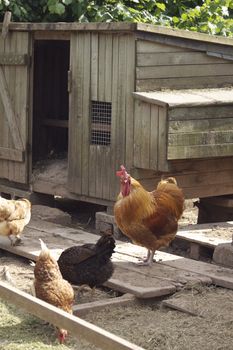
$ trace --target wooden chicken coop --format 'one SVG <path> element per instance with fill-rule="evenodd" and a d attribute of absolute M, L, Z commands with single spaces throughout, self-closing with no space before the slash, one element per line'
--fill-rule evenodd
<path fill-rule="evenodd" d="M 153 189 L 163 174 L 176 176 L 179 185 L 183 188 L 186 198 L 219 196 L 233 193 L 233 39 L 137 23 L 17 23 L 11 22 L 6 33 L 0 39 L 0 191 L 22 195 L 33 193 L 50 194 L 104 205 L 112 207 L 119 189 L 119 181 L 114 174 L 121 164 L 149 190 Z"/>

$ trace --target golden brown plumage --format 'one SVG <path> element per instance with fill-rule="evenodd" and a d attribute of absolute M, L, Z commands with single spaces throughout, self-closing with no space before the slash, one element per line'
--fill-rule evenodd
<path fill-rule="evenodd" d="M 31 205 L 30 201 L 24 198 L 16 200 L 8 200 L 4 198 L 0 197 L 0 235 L 7 236 L 10 240 L 12 245 L 17 243 L 21 241 L 20 235 L 23 231 L 24 227 L 29 223 L 31 216 Z M 13 242 L 12 236 L 16 236 L 15 242 Z"/>
<path fill-rule="evenodd" d="M 182 214 L 184 206 L 184 197 L 181 189 L 179 189 L 175 179 L 171 177 L 160 181 L 156 189 L 151 192 L 146 191 L 137 180 L 133 178 L 127 173 L 125 168 L 121 165 L 121 171 L 117 172 L 117 176 L 120 176 L 121 186 L 121 190 L 114 207 L 114 214 L 116 222 L 121 231 L 127 236 L 136 244 L 147 248 L 148 252 L 147 258 L 143 264 L 151 265 L 155 251 L 161 247 L 166 246 L 174 239 L 178 228 L 178 221 Z"/>
<path fill-rule="evenodd" d="M 74 292 L 72 287 L 67 281 L 63 279 L 57 263 L 55 259 L 51 255 L 49 250 L 41 239 L 41 252 L 37 260 L 34 270 L 34 285 L 36 297 L 45 301 L 67 312 L 72 314 L 72 307 L 74 299 Z M 60 343 L 63 343 L 67 335 L 67 331 L 63 329 L 59 329 L 59 333 L 58 335 Z"/>

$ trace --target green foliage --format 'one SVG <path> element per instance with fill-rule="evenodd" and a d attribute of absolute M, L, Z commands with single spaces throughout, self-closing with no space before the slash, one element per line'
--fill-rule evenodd
<path fill-rule="evenodd" d="M 105 22 L 120 21 L 150 23 L 213 34 L 220 34 L 226 36 L 233 36 L 233 0 L 199 0 L 195 1 L 187 0 L 162 0 L 158 1 L 150 0 L 128 0 L 124 1 L 110 0 L 36 0 L 0 0 L 0 20 L 2 20 L 6 10 L 12 11 L 13 21 L 44 22 L 53 22 L 62 21 L 71 22 L 75 21 L 80 22 Z"/>
<path fill-rule="evenodd" d="M 178 20 L 173 18 L 173 22 L 175 26 L 179 28 L 186 29 L 203 32 L 211 34 L 220 34 L 226 36 L 233 36 L 233 20 L 232 16 L 233 2 L 232 0 L 218 0 L 214 1 L 206 0 L 202 6 L 197 6 L 192 9 L 188 9 L 182 13 Z"/>

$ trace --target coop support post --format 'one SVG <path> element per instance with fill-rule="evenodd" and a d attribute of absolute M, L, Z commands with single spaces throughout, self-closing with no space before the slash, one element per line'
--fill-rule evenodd
<path fill-rule="evenodd" d="M 11 20 L 11 15 L 13 14 L 9 11 L 6 11 L 4 15 L 2 30 L 2 35 L 3 39 L 5 39 L 7 35 L 9 29 L 9 25 Z"/>

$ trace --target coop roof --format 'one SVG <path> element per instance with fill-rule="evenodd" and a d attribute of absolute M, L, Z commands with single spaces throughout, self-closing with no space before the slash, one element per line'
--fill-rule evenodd
<path fill-rule="evenodd" d="M 150 24 L 140 23 L 114 22 L 110 23 L 79 23 L 75 22 L 69 23 L 62 22 L 56 23 L 27 23 L 11 22 L 9 26 L 9 30 L 32 31 L 75 31 L 95 31 L 128 32 L 138 32 L 150 35 L 156 34 L 158 35 L 174 37 L 184 39 L 188 39 L 205 42 L 213 44 L 219 44 L 224 45 L 233 46 L 233 38 L 226 38 L 222 36 L 217 36 L 194 32 L 190 31 L 171 28 L 154 25 Z M 1 23 L 0 26 L 1 29 Z"/>
<path fill-rule="evenodd" d="M 133 94 L 135 98 L 150 103 L 152 103 L 163 106 L 176 107 L 186 107 L 201 106 L 220 105 L 224 105 L 233 104 L 233 88 L 221 88 L 217 89 L 197 89 L 175 90 L 170 90 L 147 92 L 134 92 Z"/>

